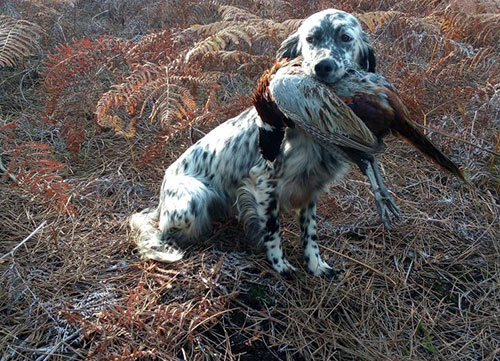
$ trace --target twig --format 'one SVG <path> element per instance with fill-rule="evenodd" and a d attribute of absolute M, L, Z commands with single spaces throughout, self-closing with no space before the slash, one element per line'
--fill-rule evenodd
<path fill-rule="evenodd" d="M 397 284 L 394 280 L 384 273 L 371 266 L 353 258 L 342 253 L 325 246 L 321 247 L 336 254 L 341 257 L 345 258 L 349 260 L 365 267 L 369 269 L 375 273 L 383 277 L 388 281 L 392 283 L 396 288 Z"/>
<path fill-rule="evenodd" d="M 16 246 L 9 252 L 3 255 L 0 259 L 1 260 L 5 258 L 10 255 L 13 255 L 15 251 L 25 243 L 36 234 L 39 230 L 43 229 L 47 222 L 48 221 L 44 221 L 30 234 Z"/>
<path fill-rule="evenodd" d="M 14 263 L 14 265 L 13 269 L 16 273 L 18 277 L 31 295 L 35 301 L 55 324 L 59 323 L 38 298 L 34 292 L 31 289 L 26 281 L 22 276 Z"/>
<path fill-rule="evenodd" d="M 336 254 L 341 257 L 345 258 L 351 261 L 359 264 L 367 268 L 383 277 L 387 280 L 393 284 L 393 286 L 397 286 L 397 283 L 391 278 L 389 276 L 378 270 L 369 265 L 362 262 L 351 257 L 334 250 L 328 247 L 321 245 L 321 247 L 327 250 Z M 299 237 L 300 236 L 296 233 L 292 231 L 288 230 L 285 230 L 289 233 L 295 236 Z"/>
<path fill-rule="evenodd" d="M 73 333 L 64 338 L 59 341 L 54 345 L 47 350 L 48 352 L 38 357 L 35 361 L 43 361 L 49 358 L 57 351 L 62 344 L 71 341 L 77 337 L 80 333 L 83 330 L 81 329 L 82 328 L 78 329 Z M 45 350 L 43 349 L 39 349 L 38 352 L 45 352 Z"/>

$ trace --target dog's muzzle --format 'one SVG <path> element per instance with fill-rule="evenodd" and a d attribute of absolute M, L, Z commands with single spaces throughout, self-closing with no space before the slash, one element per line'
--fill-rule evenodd
<path fill-rule="evenodd" d="M 314 76 L 319 80 L 326 83 L 334 83 L 343 76 L 344 73 L 336 61 L 330 58 L 326 58 L 318 62 L 314 67 Z"/>

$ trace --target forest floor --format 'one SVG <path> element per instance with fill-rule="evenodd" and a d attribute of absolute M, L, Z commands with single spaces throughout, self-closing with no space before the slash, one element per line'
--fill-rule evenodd
<path fill-rule="evenodd" d="M 0 360 L 278 360 L 498 360 L 500 356 L 500 175 L 499 147 L 500 141 L 500 10 L 494 1 L 311 1 L 307 6 L 300 1 L 33 1 L 0 2 L 0 15 L 37 23 L 42 30 L 31 55 L 0 71 Z M 246 107 L 257 78 L 271 64 L 275 51 L 285 36 L 293 31 L 300 19 L 330 6 L 357 14 L 373 41 L 380 71 L 396 84 L 416 120 L 443 151 L 461 165 L 469 182 L 466 186 L 429 162 L 409 145 L 395 138 L 388 139 L 388 150 L 379 158 L 386 180 L 403 215 L 390 231 L 382 227 L 367 180 L 355 169 L 325 194 L 318 203 L 318 234 L 325 261 L 344 272 L 338 282 L 313 277 L 301 267 L 293 280 L 283 279 L 272 270 L 263 255 L 249 251 L 241 225 L 234 219 L 216 224 L 212 233 L 188 250 L 182 261 L 169 265 L 139 259 L 127 226 L 128 215 L 156 203 L 164 169 L 206 132 Z M 282 218 L 283 249 L 295 266 L 302 264 L 297 225 L 290 214 Z M 190 64 L 170 66 L 178 56 L 190 53 Z M 165 103 L 165 79 L 171 80 L 174 97 Z"/>

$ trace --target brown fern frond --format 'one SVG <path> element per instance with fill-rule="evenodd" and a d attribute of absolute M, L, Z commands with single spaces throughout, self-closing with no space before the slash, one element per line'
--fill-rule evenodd
<path fill-rule="evenodd" d="M 188 17 L 188 24 L 204 24 L 213 22 L 217 19 L 218 15 L 218 9 L 217 5 L 211 2 L 203 2 L 195 4 L 190 13 Z"/>
<path fill-rule="evenodd" d="M 1 171 L 11 178 L 15 186 L 24 194 L 32 198 L 36 198 L 48 203 L 50 207 L 59 212 L 74 215 L 77 209 L 71 204 L 70 197 L 71 189 L 69 185 L 59 173 L 66 168 L 66 164 L 53 160 L 52 146 L 48 144 L 39 142 L 26 142 L 16 145 L 13 140 L 15 131 L 18 126 L 14 123 L 8 123 L 0 126 L 0 141 L 2 145 L 2 156 L 7 154 L 9 161 L 5 166 L 1 162 L 2 167 Z"/>
<path fill-rule="evenodd" d="M 49 89 L 53 86 L 58 87 L 65 83 L 69 83 L 71 79 L 67 77 L 73 77 L 90 72 L 95 66 L 99 69 L 104 66 L 112 70 L 119 68 L 123 60 L 123 54 L 126 54 L 132 45 L 130 41 L 124 39 L 108 36 L 102 36 L 93 41 L 85 37 L 80 40 L 74 40 L 72 45 L 64 44 L 56 46 L 56 51 L 50 54 L 45 64 L 46 68 L 43 75 L 46 79 L 45 84 Z"/>
<path fill-rule="evenodd" d="M 175 120 L 181 122 L 196 111 L 197 107 L 196 103 L 189 89 L 183 87 L 175 84 L 169 84 L 167 83 L 160 87 L 159 87 L 151 97 L 156 97 L 156 100 L 153 105 L 150 118 L 151 120 L 158 119 L 164 125 L 171 123 Z"/>
<path fill-rule="evenodd" d="M 368 12 L 360 14 L 354 14 L 367 28 L 371 32 L 383 25 L 394 18 L 402 16 L 402 13 L 398 11 L 371 11 L 373 12 Z"/>
<path fill-rule="evenodd" d="M 136 65 L 132 74 L 126 78 L 124 82 L 118 85 L 114 86 L 99 99 L 96 109 L 97 122 L 102 126 L 114 129 L 116 133 L 128 137 L 135 135 L 137 122 L 142 117 L 147 105 L 152 103 L 152 108 L 149 117 L 151 121 L 158 119 L 163 126 L 175 122 L 180 122 L 197 111 L 198 108 L 193 95 L 197 88 L 214 89 L 218 87 L 217 82 L 218 73 L 212 72 L 207 72 L 200 74 L 179 74 L 168 67 L 160 66 L 156 64 L 148 63 L 144 65 Z M 125 110 L 120 112 L 120 108 Z"/>
<path fill-rule="evenodd" d="M 497 0 L 480 0 L 458 1 L 445 1 L 441 0 L 441 9 L 447 11 L 461 12 L 473 15 L 480 14 L 491 14 L 500 12 L 500 5 Z"/>
<path fill-rule="evenodd" d="M 258 29 L 247 23 L 247 26 L 243 28 L 239 27 L 230 27 L 218 32 L 216 34 L 204 39 L 193 46 L 185 56 L 188 61 L 194 58 L 196 58 L 210 52 L 214 52 L 224 50 L 231 44 L 238 45 L 242 39 L 246 43 L 248 47 L 252 47 L 252 35 L 255 37 L 258 33 Z"/>
<path fill-rule="evenodd" d="M 108 127 L 112 129 L 119 135 L 128 138 L 134 137 L 136 133 L 137 117 L 132 117 L 126 126 L 124 120 L 120 117 L 116 115 L 112 115 L 105 113 L 99 116 L 99 123 L 104 127 Z"/>
<path fill-rule="evenodd" d="M 102 93 L 108 90 L 111 84 L 121 82 L 130 67 L 125 56 L 134 43 L 124 39 L 108 36 L 102 36 L 95 40 L 85 38 L 73 41 L 71 45 L 66 44 L 58 45 L 53 53 L 50 53 L 42 73 L 43 80 L 43 92 L 46 97 L 46 107 L 44 118 L 47 123 L 60 125 L 68 150 L 77 154 L 86 138 L 95 134 L 101 129 L 95 118 L 96 104 Z"/>
<path fill-rule="evenodd" d="M 493 47 L 487 47 L 478 50 L 474 53 L 465 55 L 458 50 L 453 51 L 447 56 L 440 59 L 435 66 L 432 67 L 432 74 L 436 81 L 445 81 L 453 77 L 455 84 L 459 78 L 461 84 L 470 83 L 478 83 L 490 74 L 496 74 L 500 73 L 500 64 L 496 61 L 495 56 L 499 51 Z"/>
<path fill-rule="evenodd" d="M 0 16 L 0 67 L 9 66 L 14 66 L 17 61 L 22 58 L 31 54 L 39 47 L 38 40 L 43 31 L 40 26 L 31 22 L 25 20 L 21 20 L 6 16 Z"/>
<path fill-rule="evenodd" d="M 182 39 L 185 37 L 190 37 L 194 34 L 205 37 L 213 35 L 220 31 L 221 31 L 228 27 L 235 26 L 239 24 L 239 22 L 229 22 L 217 21 L 212 23 L 206 24 L 195 24 L 189 27 L 181 32 L 177 35 L 177 39 Z"/>
<path fill-rule="evenodd" d="M 167 78 L 161 78 L 152 84 L 147 85 L 151 90 L 150 95 L 146 98 L 144 103 L 154 100 L 153 106 L 151 111 L 150 120 L 158 119 L 164 126 L 171 123 L 175 120 L 181 122 L 193 114 L 199 109 L 193 95 L 197 87 L 202 87 L 205 89 L 215 89 L 219 87 L 216 83 L 218 73 L 207 73 L 196 77 L 187 75 L 187 76 L 174 75 Z"/>
<path fill-rule="evenodd" d="M 279 24 L 284 28 L 284 31 L 289 33 L 290 34 L 291 34 L 297 30 L 303 22 L 303 19 L 290 19 L 286 20 Z"/>
<path fill-rule="evenodd" d="M 240 8 L 235 6 L 228 5 L 224 5 L 219 7 L 219 13 L 221 16 L 223 21 L 236 21 L 238 22 L 257 21 L 259 22 L 264 20 L 259 16 L 254 13 L 250 12 L 249 10 Z"/>
<path fill-rule="evenodd" d="M 183 43 L 187 40 L 191 41 L 195 40 L 199 42 L 209 37 L 216 35 L 220 32 L 225 31 L 228 29 L 237 28 L 242 28 L 242 22 L 238 21 L 216 21 L 211 23 L 205 24 L 195 24 L 185 29 L 177 34 L 175 38 L 175 41 Z"/>
<path fill-rule="evenodd" d="M 132 46 L 127 52 L 125 56 L 129 64 L 133 64 L 138 63 L 142 64 L 147 63 L 157 63 L 166 64 L 172 61 L 177 55 L 175 51 L 176 45 L 175 41 L 172 36 L 172 32 L 168 29 L 157 32 L 153 32 L 144 36 L 138 43 Z"/>
<path fill-rule="evenodd" d="M 202 36 L 206 37 L 217 34 L 228 29 L 236 29 L 243 30 L 252 36 L 263 31 L 267 31 L 274 28 L 277 31 L 285 31 L 290 32 L 294 24 L 299 24 L 304 20 L 300 19 L 296 19 L 288 20 L 282 23 L 276 22 L 266 19 L 256 17 L 251 19 L 241 20 L 231 20 L 219 21 L 208 24 L 200 25 L 199 24 L 193 25 L 182 32 L 179 36 L 181 38 L 193 33 Z"/>
<path fill-rule="evenodd" d="M 144 86 L 153 82 L 165 73 L 163 68 L 153 63 L 147 63 L 143 65 L 136 65 L 132 74 L 127 77 L 123 83 L 113 86 L 112 89 L 102 95 L 97 104 L 96 109 L 96 115 L 98 124 L 104 127 L 109 127 L 115 130 L 119 134 L 129 137 L 135 135 L 135 125 L 137 121 L 134 117 L 127 128 L 124 124 L 124 120 L 119 116 L 115 114 L 109 114 L 124 106 L 129 116 L 135 117 L 136 109 L 142 105 L 149 89 Z"/>
<path fill-rule="evenodd" d="M 229 29 L 243 31 L 249 35 L 253 40 L 266 34 L 269 36 L 278 36 L 279 43 L 286 36 L 297 29 L 303 19 L 293 19 L 287 20 L 282 23 L 270 19 L 266 19 L 259 16 L 246 9 L 244 9 L 234 6 L 224 5 L 219 7 L 219 13 L 221 14 L 222 20 L 203 25 L 194 25 L 188 28 L 181 33 L 180 38 L 185 37 L 192 33 L 200 35 L 206 38 L 212 36 L 217 35 L 221 32 L 225 32 Z M 284 5 L 274 4 L 279 7 Z"/>
<path fill-rule="evenodd" d="M 425 37 L 427 41 L 434 36 L 440 39 L 439 43 L 445 40 L 442 36 L 440 28 L 442 20 L 439 16 L 434 15 L 430 15 L 423 17 L 408 15 L 402 12 L 394 11 L 377 11 L 360 15 L 360 19 L 364 25 L 366 25 L 370 32 L 383 32 L 389 35 L 394 39 L 401 40 L 405 43 L 408 43 L 408 38 L 412 36 Z"/>
<path fill-rule="evenodd" d="M 259 76 L 266 69 L 270 66 L 274 60 L 274 56 L 271 54 L 264 54 L 260 55 L 252 54 L 248 52 L 239 50 L 223 50 L 221 51 L 205 53 L 200 61 L 210 69 L 216 70 L 227 73 L 242 73 L 251 78 Z"/>
<path fill-rule="evenodd" d="M 195 75 L 179 75 L 173 74 L 169 76 L 170 82 L 176 83 L 183 84 L 183 86 L 187 86 L 188 84 L 190 88 L 201 87 L 209 88 L 213 86 L 218 87 L 215 83 L 220 75 L 220 72 L 212 72 L 208 71 L 203 73 Z"/>
<path fill-rule="evenodd" d="M 83 130 L 90 125 L 97 130 L 102 126 L 109 126 L 121 135 L 132 136 L 135 131 L 135 110 L 141 106 L 147 94 L 143 85 L 151 82 L 164 75 L 165 67 L 160 64 L 172 64 L 177 54 L 173 55 L 176 45 L 168 29 L 146 35 L 137 43 L 115 37 L 103 36 L 94 41 L 86 38 L 76 41 L 71 45 L 61 45 L 56 48 L 56 52 L 49 55 L 44 73 L 44 85 L 46 94 L 48 94 L 46 119 L 54 124 L 59 119 L 65 119 L 63 130 L 68 147 L 77 151 L 80 147 L 77 141 L 84 142 L 86 134 Z M 124 116 L 122 112 L 132 117 L 128 128 L 123 125 Z M 90 124 L 85 125 L 80 124 L 83 113 Z M 120 114 L 110 114 L 110 109 L 120 110 Z M 67 125 L 78 123 L 77 127 Z M 110 88 L 110 84 L 116 84 Z"/>
<path fill-rule="evenodd" d="M 222 50 L 218 51 L 204 54 L 201 60 L 204 64 L 210 64 L 212 68 L 216 67 L 216 64 L 222 65 L 221 70 L 236 70 L 243 66 L 253 64 L 262 64 L 264 68 L 275 58 L 267 54 L 258 55 L 247 52 L 240 50 Z"/>
<path fill-rule="evenodd" d="M 491 46 L 497 46 L 500 39 L 499 23 L 500 21 L 500 14 L 469 14 L 462 11 L 445 11 L 443 15 L 442 27 L 442 31 L 451 39 L 469 43 L 476 47 Z"/>

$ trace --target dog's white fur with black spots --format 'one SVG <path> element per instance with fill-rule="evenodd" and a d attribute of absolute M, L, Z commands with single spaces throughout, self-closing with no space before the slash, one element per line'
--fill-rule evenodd
<path fill-rule="evenodd" d="M 130 219 L 130 226 L 134 232 L 139 253 L 145 258 L 165 262 L 175 262 L 183 257 L 182 249 L 186 242 L 195 241 L 208 232 L 215 219 L 237 215 L 243 223 L 249 240 L 263 245 L 272 267 L 280 274 L 294 273 L 295 269 L 283 255 L 279 227 L 279 212 L 289 210 L 296 211 L 300 223 L 305 265 L 308 271 L 315 276 L 333 276 L 336 272 L 321 258 L 317 242 L 316 227 L 316 201 L 327 185 L 343 177 L 349 169 L 349 162 L 342 153 L 334 148 L 326 150 L 300 129 L 287 127 L 278 157 L 272 163 L 264 160 L 259 151 L 259 126 L 264 127 L 254 107 L 250 108 L 214 129 L 192 146 L 166 170 L 161 188 L 158 206 L 132 215 Z M 315 14 L 304 20 L 298 30 L 283 42 L 277 54 L 277 58 L 294 58 L 300 55 L 304 57 L 303 65 L 308 73 L 322 81 L 331 83 L 342 77 L 346 69 L 357 66 L 365 70 L 374 71 L 375 59 L 368 37 L 362 30 L 358 20 L 348 13 L 330 8 Z"/>

